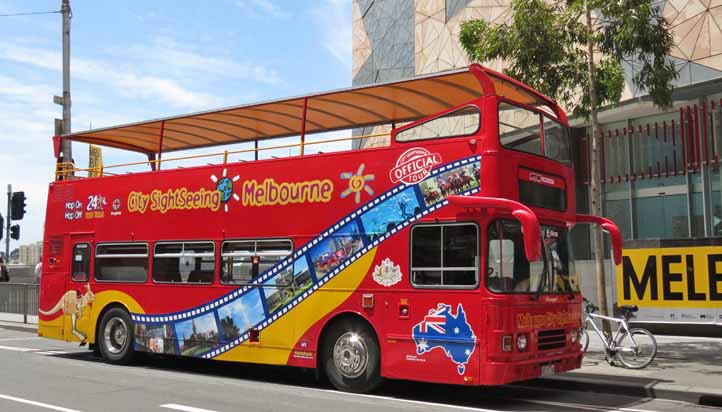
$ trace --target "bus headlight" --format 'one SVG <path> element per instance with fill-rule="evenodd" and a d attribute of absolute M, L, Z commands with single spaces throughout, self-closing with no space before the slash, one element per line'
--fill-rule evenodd
<path fill-rule="evenodd" d="M 526 334 L 519 334 L 517 337 L 517 347 L 520 352 L 526 351 L 528 343 L 528 339 Z"/>
<path fill-rule="evenodd" d="M 577 342 L 578 337 L 579 333 L 578 330 L 574 329 L 570 331 L 570 339 L 572 344 Z"/>

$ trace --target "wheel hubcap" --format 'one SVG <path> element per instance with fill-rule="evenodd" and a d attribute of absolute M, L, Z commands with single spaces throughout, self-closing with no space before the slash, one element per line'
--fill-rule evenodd
<path fill-rule="evenodd" d="M 366 345 L 364 341 L 358 334 L 351 332 L 347 332 L 338 338 L 334 346 L 333 353 L 334 363 L 336 368 L 344 377 L 351 378 L 355 378 L 363 374 L 367 368 L 368 358 L 368 353 Z"/>
<path fill-rule="evenodd" d="M 128 335 L 127 325 L 119 318 L 112 318 L 106 325 L 104 331 L 104 338 L 105 346 L 110 353 L 117 354 L 122 351 L 127 343 Z"/>

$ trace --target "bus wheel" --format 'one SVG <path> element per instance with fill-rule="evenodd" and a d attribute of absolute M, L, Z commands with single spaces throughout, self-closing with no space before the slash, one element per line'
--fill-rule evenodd
<path fill-rule="evenodd" d="M 323 365 L 326 375 L 333 386 L 340 390 L 358 393 L 364 393 L 372 390 L 381 382 L 380 371 L 380 359 L 379 346 L 375 335 L 364 325 L 359 322 L 345 320 L 333 324 L 328 332 L 324 341 L 323 352 Z"/>
<path fill-rule="evenodd" d="M 102 318 L 98 335 L 97 343 L 101 355 L 106 361 L 117 364 L 127 364 L 132 360 L 134 353 L 134 327 L 129 314 L 121 308 L 115 307 L 107 311 Z"/>

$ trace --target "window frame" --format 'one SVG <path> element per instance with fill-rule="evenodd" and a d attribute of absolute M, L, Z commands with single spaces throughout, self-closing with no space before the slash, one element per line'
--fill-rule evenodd
<path fill-rule="evenodd" d="M 395 132 L 394 137 L 395 141 L 403 144 L 424 141 L 429 141 L 456 138 L 460 138 L 472 136 L 478 134 L 482 127 L 482 111 L 480 107 L 471 101 L 450 109 L 425 120 L 421 118 L 419 121 L 408 124 L 401 127 Z M 407 139 L 402 140 L 398 138 L 400 134 L 444 117 L 448 115 L 468 108 L 474 108 L 479 116 L 479 120 L 476 129 L 472 132 L 466 134 L 446 136 L 425 138 Z"/>
<path fill-rule="evenodd" d="M 496 114 L 497 117 L 496 126 L 497 141 L 502 149 L 509 150 L 516 152 L 535 156 L 550 160 L 569 168 L 573 168 L 573 160 L 571 144 L 571 132 L 570 127 L 565 125 L 548 113 L 535 107 L 521 103 L 502 97 L 497 97 Z M 512 106 L 532 112 L 539 116 L 540 146 L 541 154 L 525 151 L 504 145 L 501 141 L 499 114 L 500 112 L 499 108 L 503 102 Z M 567 149 L 569 160 L 569 164 L 557 160 L 546 156 L 545 143 L 545 138 L 544 125 L 545 117 L 556 123 L 561 127 L 566 130 L 567 140 Z"/>
<path fill-rule="evenodd" d="M 220 243 L 218 265 L 219 268 L 218 273 L 219 284 L 226 286 L 251 285 L 256 285 L 256 281 L 263 272 L 260 272 L 256 277 L 249 280 L 236 282 L 223 280 L 224 260 L 225 257 L 246 257 L 251 259 L 255 256 L 261 257 L 266 256 L 280 256 L 277 254 L 266 252 L 260 252 L 263 254 L 259 254 L 258 249 L 258 244 L 265 242 L 288 242 L 290 246 L 290 252 L 282 258 L 279 262 L 293 255 L 295 248 L 294 240 L 290 238 L 246 238 L 244 239 L 225 239 Z M 243 242 L 253 242 L 253 254 L 249 254 L 242 252 L 223 253 L 224 246 L 228 243 L 240 243 Z"/>
<path fill-rule="evenodd" d="M 470 290 L 477 289 L 480 285 L 480 269 L 482 258 L 480 254 L 480 245 L 481 241 L 480 234 L 480 226 L 477 222 L 471 221 L 455 221 L 453 222 L 444 222 L 424 223 L 413 225 L 409 231 L 409 282 L 413 288 L 422 289 L 431 289 Z M 445 269 L 443 265 L 444 247 L 443 237 L 444 235 L 443 227 L 452 226 L 465 226 L 467 225 L 474 226 L 476 233 L 476 267 L 454 267 L 455 270 Z M 415 229 L 421 227 L 441 227 L 441 267 L 435 268 L 427 267 L 415 268 L 413 265 L 413 233 Z M 467 271 L 473 269 L 475 272 L 475 283 L 472 285 L 443 285 L 444 271 Z M 439 270 L 441 273 L 441 284 L 433 285 L 418 284 L 414 281 L 413 270 Z"/>
<path fill-rule="evenodd" d="M 214 240 L 197 240 L 168 240 L 158 241 L 153 243 L 153 253 L 151 259 L 152 264 L 150 268 L 150 278 L 153 284 L 189 285 L 198 286 L 206 286 L 215 284 L 218 272 L 218 261 L 216 243 Z M 214 260 L 214 267 L 211 282 L 185 282 L 159 281 L 154 278 L 155 266 L 155 261 L 156 257 L 165 258 L 171 258 L 176 257 L 180 258 L 188 256 L 197 257 L 208 257 L 210 254 Z M 187 255 L 184 253 L 186 244 L 211 244 L 213 248 L 213 251 L 209 253 L 195 253 Z M 182 246 L 181 253 L 170 253 L 156 254 L 156 248 L 160 245 L 167 245 L 170 244 L 181 244 Z"/>
<path fill-rule="evenodd" d="M 104 242 L 100 243 L 96 243 L 93 253 L 93 278 L 96 282 L 103 283 L 132 283 L 136 284 L 147 283 L 151 269 L 151 259 L 149 242 Z M 117 280 L 105 280 L 97 278 L 97 266 L 98 258 L 103 259 L 124 258 L 126 257 L 144 257 L 148 259 L 145 279 L 141 281 Z M 109 255 L 107 256 L 98 254 L 98 248 L 102 246 L 126 246 L 129 245 L 144 245 L 146 248 L 146 255 L 130 254 Z"/>
<path fill-rule="evenodd" d="M 85 241 L 79 241 L 81 242 L 74 243 L 71 252 L 72 259 L 71 260 L 71 281 L 75 282 L 86 283 L 90 281 L 91 276 L 91 272 L 94 268 L 93 263 L 93 248 L 91 242 Z M 75 271 L 73 266 L 75 262 L 74 259 L 76 249 L 78 245 L 86 245 L 88 252 L 88 263 L 87 261 L 88 268 L 87 275 L 85 279 L 77 279 L 75 276 Z M 93 276 L 94 279 L 94 273 Z"/>

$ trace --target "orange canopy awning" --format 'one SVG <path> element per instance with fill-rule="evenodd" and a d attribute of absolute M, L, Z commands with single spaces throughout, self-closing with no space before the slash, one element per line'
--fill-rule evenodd
<path fill-rule="evenodd" d="M 299 135 L 303 132 L 307 134 L 416 120 L 467 102 L 483 95 L 497 93 L 524 104 L 556 106 L 554 102 L 518 82 L 478 65 L 467 68 L 412 78 L 407 80 L 363 86 L 261 103 L 233 107 L 69 134 L 61 137 L 71 140 L 147 153 L 174 151 Z M 305 131 L 303 127 L 304 108 L 306 112 Z"/>

